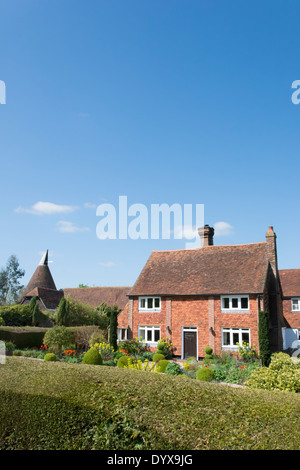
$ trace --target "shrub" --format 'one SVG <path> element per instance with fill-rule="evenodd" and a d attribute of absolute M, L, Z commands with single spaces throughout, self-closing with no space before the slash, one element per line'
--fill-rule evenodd
<path fill-rule="evenodd" d="M 114 351 L 109 343 L 101 342 L 103 343 L 94 343 L 92 347 L 93 348 L 97 349 L 101 355 L 101 356 L 105 361 L 114 359 Z"/>
<path fill-rule="evenodd" d="M 153 362 L 157 362 L 163 359 L 165 359 L 165 356 L 164 355 L 159 353 L 155 353 L 153 357 Z"/>
<path fill-rule="evenodd" d="M 268 366 L 270 362 L 271 353 L 270 351 L 269 328 L 268 313 L 260 310 L 259 315 L 259 326 L 258 330 L 259 348 L 260 353 L 259 354 L 263 365 Z"/>
<path fill-rule="evenodd" d="M 68 317 L 67 321 L 69 326 L 81 326 L 96 325 L 102 329 L 106 329 L 108 325 L 108 320 L 107 315 L 99 311 L 90 305 L 73 299 L 69 295 L 66 297 L 68 308 Z"/>
<path fill-rule="evenodd" d="M 196 379 L 202 381 L 209 381 L 213 380 L 214 374 L 213 370 L 210 369 L 206 367 L 201 367 L 197 370 L 196 375 Z"/>
<path fill-rule="evenodd" d="M 179 364 L 174 362 L 170 362 L 167 366 L 165 370 L 165 373 L 169 375 L 180 375 L 181 373 L 181 368 Z"/>
<path fill-rule="evenodd" d="M 55 362 L 57 359 L 56 355 L 53 353 L 47 353 L 46 355 L 45 353 L 44 360 L 47 361 L 51 361 Z"/>
<path fill-rule="evenodd" d="M 104 334 L 102 330 L 98 326 L 92 325 L 86 325 L 84 326 L 77 326 L 72 328 L 74 339 L 74 343 L 77 349 L 81 351 L 87 351 L 93 344 L 93 342 L 102 342 L 100 341 L 94 341 L 97 339 L 104 338 Z"/>
<path fill-rule="evenodd" d="M 212 355 L 213 351 L 214 350 L 210 347 L 206 347 L 204 351 L 206 353 L 204 354 Z"/>
<path fill-rule="evenodd" d="M 258 355 L 256 351 L 255 346 L 254 347 L 250 347 L 249 343 L 243 341 L 241 346 L 240 344 L 238 345 L 239 349 L 239 354 L 241 359 L 246 362 L 251 362 L 255 361 L 258 357 Z"/>
<path fill-rule="evenodd" d="M 157 353 L 163 354 L 166 359 L 171 359 L 173 355 L 174 349 L 173 343 L 171 342 L 169 338 L 164 339 L 160 339 L 158 342 L 157 347 Z"/>
<path fill-rule="evenodd" d="M 87 351 L 83 357 L 82 362 L 83 364 L 96 365 L 102 365 L 102 359 L 101 355 L 97 349 L 93 348 L 92 348 L 88 351 Z"/>
<path fill-rule="evenodd" d="M 250 387 L 273 391 L 272 390 L 300 393 L 300 370 L 299 366 L 293 363 L 291 357 L 284 353 L 275 353 L 271 355 L 271 359 L 269 367 L 262 367 L 253 371 L 250 379 L 245 384 Z"/>
<path fill-rule="evenodd" d="M 119 342 L 119 351 L 123 351 L 123 353 L 126 353 L 133 356 L 143 355 L 145 352 L 149 352 L 149 348 L 142 342 L 137 338 L 134 338 L 134 339 L 122 341 L 123 342 Z"/>
<path fill-rule="evenodd" d="M 158 362 L 157 367 L 157 371 L 163 373 L 165 372 L 167 365 L 168 367 L 169 361 L 165 359 L 162 359 Z"/>
<path fill-rule="evenodd" d="M 127 367 L 128 365 L 128 361 L 129 363 L 128 359 L 130 359 L 126 356 L 122 356 L 118 359 L 117 366 L 117 367 L 122 368 Z"/>
<path fill-rule="evenodd" d="M 47 331 L 42 342 L 49 347 L 47 348 L 53 352 L 61 353 L 63 349 L 67 349 L 70 345 L 74 343 L 74 334 L 73 330 L 64 326 L 55 326 Z"/>
<path fill-rule="evenodd" d="M 15 344 L 18 349 L 33 348 L 39 348 L 43 340 L 44 335 L 48 330 L 47 328 L 43 328 L 27 326 L 28 327 L 0 327 L 0 340 L 5 341 L 11 341 Z"/>
<path fill-rule="evenodd" d="M 6 341 L 5 343 L 5 347 L 6 351 L 12 351 L 16 348 L 15 344 L 11 341 Z"/>

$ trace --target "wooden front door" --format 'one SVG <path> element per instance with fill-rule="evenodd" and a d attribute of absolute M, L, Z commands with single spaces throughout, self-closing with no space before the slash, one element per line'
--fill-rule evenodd
<path fill-rule="evenodd" d="M 192 357 L 196 357 L 197 359 L 197 332 L 195 331 L 184 331 L 184 358 Z"/>

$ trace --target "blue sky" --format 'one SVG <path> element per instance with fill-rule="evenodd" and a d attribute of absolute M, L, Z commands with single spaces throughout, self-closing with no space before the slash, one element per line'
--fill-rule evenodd
<path fill-rule="evenodd" d="M 300 106 L 292 103 L 292 81 L 300 79 L 299 44 L 299 22 L 300 6 L 297 0 L 250 1 L 236 0 L 87 0 L 1 0 L 0 5 L 0 79 L 6 83 L 6 104 L 0 106 L 1 229 L 0 264 L 4 266 L 10 254 L 15 253 L 26 272 L 24 283 L 28 282 L 45 248 L 50 250 L 51 269 L 58 288 L 75 287 L 80 283 L 97 286 L 133 284 L 152 250 L 185 248 L 185 240 L 99 240 L 96 235 L 97 218 L 95 207 L 105 202 L 118 206 L 118 197 L 126 194 L 129 204 L 140 203 L 150 208 L 151 204 L 205 204 L 205 224 L 224 222 L 232 227 L 229 233 L 215 237 L 215 244 L 236 244 L 263 241 L 269 225 L 273 225 L 278 237 L 279 268 L 300 268 L 299 234 L 300 126 Z"/>

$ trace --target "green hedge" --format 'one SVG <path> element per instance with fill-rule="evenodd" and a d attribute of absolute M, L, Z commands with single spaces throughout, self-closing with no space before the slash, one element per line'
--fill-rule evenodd
<path fill-rule="evenodd" d="M 300 405 L 300 395 L 249 389 L 240 389 L 178 377 L 103 366 L 92 367 L 81 364 L 68 364 L 61 362 L 32 361 L 21 357 L 8 357 L 5 365 L 0 366 L 0 394 L 1 398 L 0 415 L 0 450 L 7 450 L 171 450 L 251 450 L 276 449 L 299 450 L 300 430 L 297 424 Z"/>
<path fill-rule="evenodd" d="M 29 305 L 23 305 L 17 304 L 10 306 L 0 306 L 0 316 L 3 319 L 5 326 L 32 326 L 32 312 Z M 37 324 L 42 324 L 42 326 L 50 326 L 50 321 L 48 316 L 44 313 L 39 311 L 39 323 Z"/>
<path fill-rule="evenodd" d="M 14 343 L 17 349 L 35 348 L 39 348 L 42 344 L 44 335 L 48 330 L 48 328 L 32 327 L 0 327 L 0 340 L 5 341 L 10 341 Z"/>

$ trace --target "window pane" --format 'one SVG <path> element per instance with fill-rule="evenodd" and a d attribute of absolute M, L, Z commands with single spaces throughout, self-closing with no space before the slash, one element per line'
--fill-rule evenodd
<path fill-rule="evenodd" d="M 298 310 L 299 308 L 299 300 L 297 299 L 293 299 L 292 302 L 292 309 L 294 310 Z"/>
<path fill-rule="evenodd" d="M 149 298 L 147 299 L 148 301 L 148 309 L 152 309 L 153 307 L 153 298 Z"/>
<path fill-rule="evenodd" d="M 249 332 L 247 332 L 243 331 L 242 334 L 242 341 L 244 341 L 249 344 L 250 342 Z"/>
<path fill-rule="evenodd" d="M 155 308 L 160 308 L 160 298 L 155 298 Z"/>
<path fill-rule="evenodd" d="M 146 304 L 145 299 L 140 299 L 140 308 L 145 308 L 146 306 Z"/>
<path fill-rule="evenodd" d="M 238 298 L 232 298 L 232 308 L 238 308 Z"/>
<path fill-rule="evenodd" d="M 239 344 L 239 333 L 235 333 L 234 331 L 233 336 L 233 346 L 235 346 L 238 342 Z"/>
<path fill-rule="evenodd" d="M 141 339 L 144 340 L 145 340 L 145 330 L 144 328 L 140 328 L 139 331 L 139 337 L 143 338 Z"/>
<path fill-rule="evenodd" d="M 230 333 L 228 332 L 223 332 L 223 345 L 228 346 L 230 345 Z"/>
<path fill-rule="evenodd" d="M 127 339 L 126 338 L 126 329 L 122 329 L 121 332 L 122 341 L 123 340 Z"/>
<path fill-rule="evenodd" d="M 154 341 L 157 342 L 159 341 L 160 337 L 160 330 L 155 330 L 154 333 Z"/>
<path fill-rule="evenodd" d="M 151 343 L 152 339 L 152 330 L 147 330 L 147 341 L 150 341 Z"/>
<path fill-rule="evenodd" d="M 245 298 L 241 298 L 241 308 L 244 309 L 248 309 L 248 299 L 246 296 Z"/>
<path fill-rule="evenodd" d="M 223 308 L 225 309 L 229 309 L 229 298 L 223 298 Z"/>

